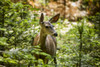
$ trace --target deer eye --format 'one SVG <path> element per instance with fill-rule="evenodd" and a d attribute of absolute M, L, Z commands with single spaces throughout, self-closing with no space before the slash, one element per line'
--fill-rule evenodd
<path fill-rule="evenodd" d="M 47 28 L 49 28 L 49 26 L 44 26 Z"/>

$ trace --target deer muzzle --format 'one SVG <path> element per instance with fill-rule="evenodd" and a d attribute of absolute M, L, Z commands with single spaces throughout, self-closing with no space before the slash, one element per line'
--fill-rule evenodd
<path fill-rule="evenodd" d="M 55 36 L 58 36 L 58 34 L 56 33 L 52 34 Z"/>

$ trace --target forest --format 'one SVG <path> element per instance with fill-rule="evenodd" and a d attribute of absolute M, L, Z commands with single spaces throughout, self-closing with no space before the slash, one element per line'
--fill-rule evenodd
<path fill-rule="evenodd" d="M 100 0 L 0 0 L 0 67 L 100 67 Z"/>

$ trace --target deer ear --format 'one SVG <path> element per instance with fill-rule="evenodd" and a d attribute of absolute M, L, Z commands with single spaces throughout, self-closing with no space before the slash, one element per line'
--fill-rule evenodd
<path fill-rule="evenodd" d="M 58 21 L 60 14 L 58 14 L 56 15 L 49 20 L 51 23 L 54 23 Z"/>
<path fill-rule="evenodd" d="M 44 18 L 44 14 L 42 12 L 41 14 L 39 23 L 43 23 Z"/>

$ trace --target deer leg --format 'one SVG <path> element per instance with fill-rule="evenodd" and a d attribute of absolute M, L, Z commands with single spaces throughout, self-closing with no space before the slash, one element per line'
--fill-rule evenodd
<path fill-rule="evenodd" d="M 44 64 L 48 64 L 48 59 L 44 58 L 46 59 L 43 60 Z"/>
<path fill-rule="evenodd" d="M 35 55 L 35 61 L 36 59 L 35 66 L 38 66 L 38 61 L 39 55 Z"/>
<path fill-rule="evenodd" d="M 38 64 L 38 62 L 35 62 L 35 66 L 39 65 Z"/>
<path fill-rule="evenodd" d="M 55 56 L 54 59 L 55 67 L 57 67 L 57 63 L 56 58 Z"/>
<path fill-rule="evenodd" d="M 39 65 L 38 64 L 38 59 L 36 59 L 35 66 Z"/>
<path fill-rule="evenodd" d="M 48 64 L 48 59 L 44 58 L 46 59 L 43 59 L 44 64 Z M 47 67 L 47 66 L 48 65 L 44 66 Z"/>

